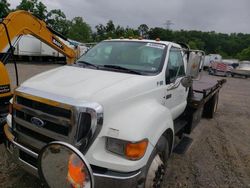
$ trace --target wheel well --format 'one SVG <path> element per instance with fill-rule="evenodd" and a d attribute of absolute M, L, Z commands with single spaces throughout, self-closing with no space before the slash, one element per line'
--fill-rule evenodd
<path fill-rule="evenodd" d="M 173 146 L 173 131 L 171 129 L 167 129 L 163 134 L 164 137 L 168 140 L 169 146 L 169 156 L 171 154 Z"/>

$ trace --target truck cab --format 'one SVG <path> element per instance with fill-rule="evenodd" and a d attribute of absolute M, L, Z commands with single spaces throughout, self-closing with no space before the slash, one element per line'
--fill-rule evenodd
<path fill-rule="evenodd" d="M 183 84 L 187 76 L 187 55 L 181 45 L 175 43 L 157 40 L 123 39 L 105 40 L 95 46 L 73 64 L 54 69 L 31 78 L 23 83 L 14 92 L 12 113 L 7 118 L 7 124 L 4 129 L 7 139 L 7 149 L 14 160 L 30 173 L 38 176 L 37 167 L 37 158 L 40 151 L 45 145 L 53 141 L 62 141 L 73 145 L 83 153 L 92 168 L 95 181 L 95 187 L 152 187 L 160 185 L 167 165 L 167 161 L 174 147 L 174 138 L 178 131 L 189 133 L 191 124 L 181 123 L 187 116 L 188 102 L 191 89 L 191 85 Z"/>

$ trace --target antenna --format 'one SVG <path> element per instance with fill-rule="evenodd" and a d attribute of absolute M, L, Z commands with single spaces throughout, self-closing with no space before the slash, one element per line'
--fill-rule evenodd
<path fill-rule="evenodd" d="M 174 24 L 171 20 L 167 20 L 164 24 L 165 25 L 167 30 L 170 30 L 171 29 L 171 25 L 175 25 Z"/>

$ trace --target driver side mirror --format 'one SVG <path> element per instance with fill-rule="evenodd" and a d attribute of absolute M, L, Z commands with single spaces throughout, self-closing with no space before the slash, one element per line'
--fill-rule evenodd
<path fill-rule="evenodd" d="M 71 145 L 63 142 L 55 141 L 57 142 L 52 142 L 45 146 L 41 151 L 38 158 L 38 170 L 40 177 L 45 183 L 47 187 L 54 188 L 61 187 L 70 188 L 74 187 L 83 188 L 94 188 L 94 183 L 93 174 L 90 166 L 81 152 L 77 149 Z"/>
<path fill-rule="evenodd" d="M 181 83 L 183 87 L 188 88 L 192 86 L 193 81 L 191 77 L 190 76 L 186 76 L 181 79 Z"/>
<path fill-rule="evenodd" d="M 202 57 L 206 54 L 202 51 L 196 50 L 190 50 L 189 52 L 189 56 L 187 66 L 187 71 L 186 75 L 191 77 L 192 79 L 196 79 L 198 77 L 200 70 L 201 64 L 202 66 L 203 60 L 204 58 Z"/>

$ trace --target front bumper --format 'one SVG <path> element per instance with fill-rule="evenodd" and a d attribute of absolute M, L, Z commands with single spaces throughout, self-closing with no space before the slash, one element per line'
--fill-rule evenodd
<path fill-rule="evenodd" d="M 111 187 L 115 188 L 117 187 L 121 188 L 134 187 L 138 187 L 138 183 L 142 182 L 145 172 L 145 167 L 136 171 L 132 172 L 125 173 L 112 171 L 94 166 L 92 166 L 93 174 L 94 176 L 95 188 L 100 188 Z M 17 164 L 26 171 L 36 176 L 37 177 L 39 177 L 37 168 L 34 164 L 34 160 L 38 159 L 38 154 L 23 146 L 16 142 L 14 136 L 11 132 L 9 126 L 6 124 L 4 127 L 4 132 L 7 139 L 6 142 L 6 148 L 8 152 L 10 158 Z M 33 158 L 33 163 L 32 161 Z"/>

